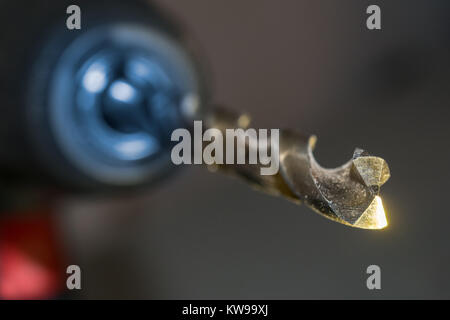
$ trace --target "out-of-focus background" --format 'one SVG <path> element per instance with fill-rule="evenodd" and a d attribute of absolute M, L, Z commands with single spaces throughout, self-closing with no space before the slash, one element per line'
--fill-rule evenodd
<path fill-rule="evenodd" d="M 254 191 L 238 180 L 210 172 L 199 166 L 189 166 L 176 175 L 147 191 L 114 199 L 73 197 L 63 202 L 58 219 L 65 248 L 70 254 L 68 261 L 81 267 L 83 288 L 79 296 L 85 298 L 207 299 L 400 298 L 450 298 L 449 206 L 447 201 L 449 189 L 450 89 L 450 25 L 448 1 L 349 1 L 247 0 L 243 1 L 163 0 L 154 2 L 166 9 L 182 22 L 208 67 L 214 102 L 252 114 L 255 125 L 265 128 L 293 128 L 319 136 L 315 154 L 318 162 L 327 167 L 339 166 L 351 157 L 356 146 L 385 158 L 393 176 L 381 190 L 389 227 L 381 231 L 358 230 L 334 223 L 301 206 Z M 382 30 L 369 31 L 366 27 L 366 8 L 371 4 L 379 4 L 382 14 Z M 380 266 L 382 274 L 382 290 L 368 290 L 366 286 L 366 268 L 373 264 Z"/>

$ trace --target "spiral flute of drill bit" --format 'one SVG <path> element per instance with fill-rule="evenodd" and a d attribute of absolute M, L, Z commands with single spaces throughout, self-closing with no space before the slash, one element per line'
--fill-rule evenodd
<path fill-rule="evenodd" d="M 312 152 L 316 142 L 316 136 L 306 136 L 291 130 L 280 130 L 278 150 L 268 150 L 268 152 L 279 152 L 279 172 L 274 175 L 260 175 L 261 164 L 222 164 L 216 166 L 222 171 L 242 178 L 258 189 L 269 194 L 283 196 L 299 204 L 303 203 L 322 215 L 337 222 L 354 227 L 368 229 L 381 229 L 387 226 L 386 218 L 381 199 L 378 194 L 381 186 L 390 178 L 390 173 L 387 163 L 381 158 L 373 156 L 360 149 L 356 149 L 351 160 L 338 168 L 328 169 L 321 167 L 316 161 Z M 224 133 L 226 129 L 242 128 L 247 129 L 250 123 L 250 118 L 246 115 L 237 115 L 225 109 L 216 109 L 208 119 L 208 127 L 218 129 Z M 234 144 L 236 149 L 244 147 L 246 151 L 246 156 L 261 146 L 248 135 L 245 139 L 237 139 Z"/>

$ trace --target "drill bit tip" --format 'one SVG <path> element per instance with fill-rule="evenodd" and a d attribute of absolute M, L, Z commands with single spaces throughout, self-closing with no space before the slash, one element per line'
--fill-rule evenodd
<path fill-rule="evenodd" d="M 221 166 L 228 172 L 232 172 L 243 178 L 259 189 L 270 194 L 283 196 L 297 203 L 304 203 L 315 211 L 328 218 L 348 226 L 366 229 L 382 229 L 388 225 L 381 198 L 379 197 L 380 187 L 390 178 L 390 170 L 384 159 L 372 155 L 361 149 L 356 149 L 351 159 L 342 166 L 331 169 L 323 168 L 314 158 L 313 151 L 317 140 L 316 136 L 306 136 L 291 130 L 280 130 L 278 149 L 280 166 L 278 173 L 272 176 L 260 176 L 258 166 L 242 165 L 231 165 Z M 223 130 L 235 127 L 247 127 L 250 121 L 247 115 L 240 117 L 223 109 L 218 109 L 213 115 L 210 126 Z M 243 144 L 248 151 L 259 146 L 257 143 L 243 142 Z"/>
<path fill-rule="evenodd" d="M 308 139 L 292 139 L 286 152 L 287 156 L 283 159 L 281 167 L 285 180 L 297 196 L 313 209 L 328 218 L 349 226 L 366 229 L 381 229 L 387 227 L 387 221 L 381 198 L 379 196 L 380 187 L 390 178 L 390 172 L 387 164 L 382 158 L 373 156 L 361 149 L 356 149 L 351 160 L 338 168 L 328 169 L 321 167 L 315 159 L 312 152 L 317 138 L 313 136 Z M 304 144 L 303 152 L 299 152 L 298 145 Z M 299 173 L 303 172 L 300 179 Z"/>
<path fill-rule="evenodd" d="M 388 223 L 386 218 L 386 214 L 382 202 L 381 197 L 376 196 L 372 202 L 369 206 L 363 213 L 353 226 L 356 227 L 366 229 L 382 229 L 387 227 Z"/>
<path fill-rule="evenodd" d="M 390 177 L 390 171 L 388 166 L 384 159 L 377 157 L 368 155 L 366 152 L 359 149 L 355 149 L 354 156 L 352 161 L 355 172 L 362 183 L 363 182 L 368 187 L 372 186 L 381 187 Z"/>

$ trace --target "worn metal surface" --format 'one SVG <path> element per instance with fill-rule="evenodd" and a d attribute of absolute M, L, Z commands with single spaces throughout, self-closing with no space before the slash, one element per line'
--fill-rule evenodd
<path fill-rule="evenodd" d="M 242 178 L 258 189 L 269 194 L 283 196 L 299 204 L 303 203 L 324 216 L 337 222 L 350 226 L 367 229 L 381 229 L 387 226 L 387 222 L 381 199 L 379 195 L 380 187 L 390 178 L 390 173 L 387 163 L 381 158 L 373 156 L 360 149 L 356 149 L 351 160 L 339 167 L 332 169 L 327 169 L 320 166 L 315 159 L 312 152 L 316 142 L 316 136 L 306 136 L 291 130 L 281 129 L 278 148 L 279 154 L 279 172 L 274 175 L 260 175 L 261 164 L 233 164 L 213 165 L 222 171 Z M 208 119 L 208 127 L 220 129 L 223 134 L 226 129 L 240 128 L 247 129 L 250 124 L 250 118 L 246 115 L 237 115 L 225 109 L 217 108 Z M 235 144 L 236 150 L 240 143 L 245 143 L 246 155 L 247 157 L 252 148 L 258 148 L 259 144 L 249 137 L 243 141 L 237 140 Z"/>

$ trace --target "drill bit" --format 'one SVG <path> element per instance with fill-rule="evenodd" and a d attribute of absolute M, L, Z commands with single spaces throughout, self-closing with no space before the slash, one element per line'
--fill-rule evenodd
<path fill-rule="evenodd" d="M 366 229 L 381 229 L 387 226 L 386 218 L 381 199 L 378 194 L 381 186 L 390 178 L 390 173 L 387 163 L 381 158 L 373 156 L 360 149 L 356 149 L 351 160 L 339 167 L 332 169 L 327 169 L 320 166 L 315 159 L 312 152 L 316 143 L 316 137 L 303 135 L 291 130 L 280 130 L 278 150 L 269 150 L 269 152 L 279 151 L 279 171 L 274 175 L 260 175 L 261 164 L 214 164 L 211 168 L 217 168 L 222 171 L 242 178 L 258 189 L 269 194 L 283 196 L 298 204 L 304 203 L 318 213 L 332 220 L 349 226 Z M 224 133 L 226 129 L 240 128 L 245 130 L 249 127 L 250 119 L 248 115 L 238 115 L 225 109 L 217 108 L 208 118 L 208 127 L 218 129 Z M 244 143 L 247 156 L 253 148 L 258 148 L 259 144 L 249 139 L 237 140 L 235 146 L 239 149 L 239 143 Z"/>

